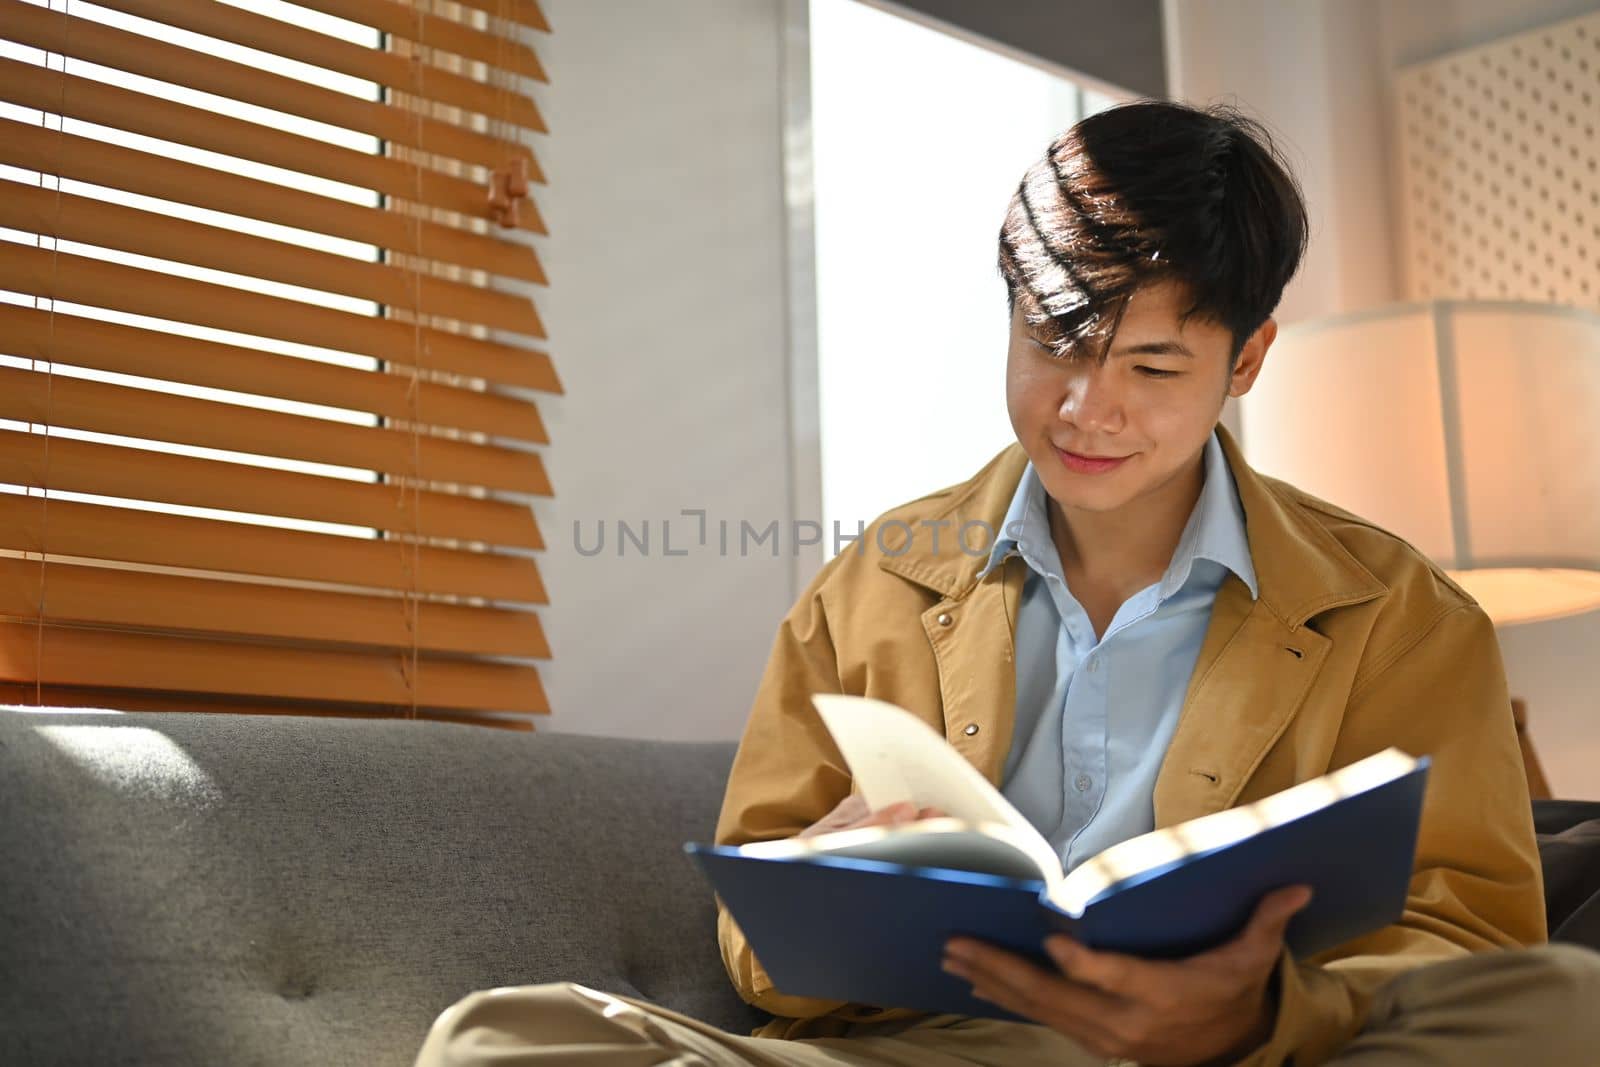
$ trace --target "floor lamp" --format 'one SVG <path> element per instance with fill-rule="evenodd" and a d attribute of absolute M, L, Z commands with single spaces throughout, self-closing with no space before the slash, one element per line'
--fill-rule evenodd
<path fill-rule="evenodd" d="M 1243 448 L 1252 465 L 1396 532 L 1446 568 L 1500 626 L 1554 619 L 1600 608 L 1600 314 L 1576 308 L 1531 303 L 1437 301 L 1390 306 L 1296 324 L 1282 329 L 1255 389 L 1241 403 Z M 1527 739 L 1525 705 L 1513 700 L 1532 791 L 1550 793 Z"/>

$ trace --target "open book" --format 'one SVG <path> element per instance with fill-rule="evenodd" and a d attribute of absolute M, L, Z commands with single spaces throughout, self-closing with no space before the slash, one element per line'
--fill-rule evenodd
<path fill-rule="evenodd" d="M 1396 920 L 1403 909 L 1414 857 L 1428 762 L 1391 749 L 1268 797 L 1121 842 L 1064 874 L 1056 849 L 974 768 L 925 723 L 892 704 L 860 697 L 819 695 L 812 699 L 850 768 L 856 788 L 873 811 L 901 801 L 945 811 L 949 817 L 740 846 L 686 846 L 739 924 L 777 988 L 783 993 L 927 1010 L 1003 1016 L 1003 1011 L 969 996 L 963 983 L 938 969 L 943 943 L 956 934 L 975 936 L 1042 960 L 1042 941 L 1052 932 L 1067 932 L 1089 946 L 1156 957 L 1178 957 L 1216 946 L 1241 930 L 1262 894 L 1284 885 L 1310 884 L 1314 899 L 1291 923 L 1286 938 L 1296 955 L 1314 954 Z"/>

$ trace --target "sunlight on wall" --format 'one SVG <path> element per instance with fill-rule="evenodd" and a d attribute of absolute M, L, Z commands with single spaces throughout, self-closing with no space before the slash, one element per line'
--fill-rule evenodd
<path fill-rule="evenodd" d="M 1070 80 L 851 0 L 811 0 L 811 21 L 822 490 L 826 549 L 833 555 L 830 521 L 847 534 L 890 507 L 967 478 L 1014 438 L 1004 406 L 1005 296 L 996 263 L 998 228 L 1021 173 L 1079 116 L 1111 102 L 1083 92 Z"/>

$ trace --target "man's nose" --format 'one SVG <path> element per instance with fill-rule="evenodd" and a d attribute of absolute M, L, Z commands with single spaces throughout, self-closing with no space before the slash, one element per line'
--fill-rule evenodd
<path fill-rule="evenodd" d="M 1076 425 L 1080 430 L 1114 432 L 1122 428 L 1124 416 L 1121 396 L 1107 365 L 1095 364 L 1079 370 L 1071 376 L 1058 413 L 1061 418 Z"/>

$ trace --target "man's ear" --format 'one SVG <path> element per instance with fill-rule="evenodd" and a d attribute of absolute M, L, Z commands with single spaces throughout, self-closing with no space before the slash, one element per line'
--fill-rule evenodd
<path fill-rule="evenodd" d="M 1245 395 L 1252 387 L 1262 368 L 1267 352 L 1277 335 L 1277 326 L 1274 318 L 1268 317 L 1245 342 L 1235 363 L 1229 381 L 1228 396 L 1239 397 Z"/>

